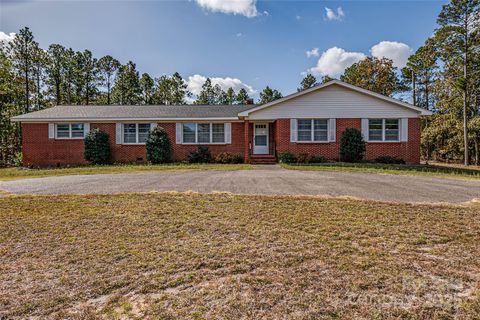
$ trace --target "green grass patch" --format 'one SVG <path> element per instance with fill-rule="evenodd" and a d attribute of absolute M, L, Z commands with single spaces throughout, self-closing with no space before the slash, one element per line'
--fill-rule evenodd
<path fill-rule="evenodd" d="M 480 311 L 478 277 L 480 270 L 480 212 L 477 207 L 397 204 L 363 201 L 294 197 L 245 196 L 225 194 L 163 193 L 142 194 L 39 196 L 7 196 L 0 199 L 0 318 L 81 319 L 320 319 L 477 319 Z"/>
<path fill-rule="evenodd" d="M 480 168 L 478 167 L 467 168 L 459 166 L 426 165 L 409 165 L 387 164 L 359 163 L 325 163 L 323 164 L 282 164 L 283 168 L 295 170 L 329 171 L 350 172 L 375 173 L 421 176 L 427 176 L 458 179 L 480 179 Z"/>
<path fill-rule="evenodd" d="M 124 173 L 152 172 L 169 171 L 205 170 L 248 170 L 253 168 L 253 166 L 248 164 L 166 164 L 162 165 L 110 165 L 88 166 L 84 166 L 65 168 L 39 169 L 15 168 L 0 168 L 0 180 L 10 180 L 47 177 L 52 176 L 77 175 L 105 174 Z"/>

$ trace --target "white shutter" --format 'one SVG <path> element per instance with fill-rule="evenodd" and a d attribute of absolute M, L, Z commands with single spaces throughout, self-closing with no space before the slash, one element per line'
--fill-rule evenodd
<path fill-rule="evenodd" d="M 84 137 L 86 137 L 90 131 L 90 123 L 84 123 Z"/>
<path fill-rule="evenodd" d="M 369 133 L 369 120 L 367 119 L 361 119 L 361 130 L 363 137 L 364 140 L 367 141 L 368 141 Z"/>
<path fill-rule="evenodd" d="M 152 130 L 157 127 L 157 123 L 150 123 L 150 130 Z"/>
<path fill-rule="evenodd" d="M 122 144 L 122 124 L 120 123 L 116 123 L 116 144 Z"/>
<path fill-rule="evenodd" d="M 50 139 L 54 139 L 55 137 L 55 124 L 53 123 L 49 123 L 48 126 L 48 138 Z"/>
<path fill-rule="evenodd" d="M 225 142 L 227 144 L 231 144 L 231 123 L 225 123 L 224 126 Z"/>
<path fill-rule="evenodd" d="M 176 144 L 182 144 L 183 140 L 183 128 L 181 123 L 176 123 Z"/>
<path fill-rule="evenodd" d="M 407 142 L 408 140 L 408 118 L 403 118 L 401 119 L 400 120 L 400 129 L 401 139 L 399 139 L 403 142 Z"/>
<path fill-rule="evenodd" d="M 290 119 L 290 141 L 292 142 L 296 142 L 297 140 L 297 119 Z"/>
<path fill-rule="evenodd" d="M 334 142 L 336 141 L 336 120 L 335 118 L 331 118 L 330 120 L 329 118 L 329 127 L 328 125 L 329 131 L 329 141 Z"/>

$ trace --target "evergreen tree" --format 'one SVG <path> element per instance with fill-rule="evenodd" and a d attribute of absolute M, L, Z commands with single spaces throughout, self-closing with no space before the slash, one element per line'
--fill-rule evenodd
<path fill-rule="evenodd" d="M 171 93 L 172 91 L 171 100 L 171 104 L 175 104 L 177 105 L 184 104 L 186 98 L 191 96 L 191 94 L 187 89 L 187 85 L 181 76 L 178 72 L 175 72 L 171 78 Z"/>
<path fill-rule="evenodd" d="M 324 75 L 322 78 L 321 83 L 324 84 L 333 80 L 336 80 L 328 75 Z"/>
<path fill-rule="evenodd" d="M 46 73 L 48 61 L 48 56 L 47 52 L 42 49 L 37 47 L 32 56 L 32 75 L 35 91 L 34 98 L 35 105 L 34 109 L 38 110 L 42 109 L 46 107 L 46 102 L 44 98 L 44 94 L 43 90 L 47 77 Z"/>
<path fill-rule="evenodd" d="M 34 37 L 33 34 L 28 27 L 23 27 L 10 43 L 9 47 L 9 51 L 13 64 L 14 69 L 18 75 L 23 78 L 24 86 L 24 112 L 30 112 L 30 97 L 32 81 L 31 72 L 32 74 L 32 66 L 34 53 L 38 50 L 38 43 L 34 41 Z"/>
<path fill-rule="evenodd" d="M 260 94 L 260 99 L 259 103 L 262 104 L 263 104 L 282 98 L 282 94 L 278 91 L 274 89 L 271 89 L 268 85 Z"/>
<path fill-rule="evenodd" d="M 226 104 L 226 94 L 223 90 L 219 84 L 216 84 L 213 89 L 214 93 L 214 99 L 213 104 Z"/>
<path fill-rule="evenodd" d="M 446 63 L 445 68 L 456 75 L 457 80 L 456 87 L 463 92 L 462 103 L 464 147 L 464 160 L 465 166 L 469 164 L 468 120 L 471 111 L 469 105 L 469 91 L 477 83 L 471 76 L 473 56 L 476 55 L 480 44 L 479 36 L 480 20 L 479 16 L 480 8 L 480 0 L 453 0 L 443 7 L 436 22 L 441 26 L 436 33 L 437 40 Z M 460 70 L 456 67 L 459 61 L 462 67 Z"/>
<path fill-rule="evenodd" d="M 99 75 L 99 71 L 97 65 L 97 59 L 93 57 L 91 51 L 85 50 L 84 52 L 80 52 L 77 54 L 78 60 L 78 74 L 81 79 L 83 79 L 78 82 L 83 84 L 82 92 L 83 91 L 84 98 L 79 100 L 81 104 L 82 103 L 89 105 L 94 98 L 97 92 L 97 85 L 100 79 Z"/>
<path fill-rule="evenodd" d="M 140 96 L 142 91 L 141 90 L 138 71 L 136 71 L 136 65 L 130 60 L 126 65 L 122 65 L 119 69 L 116 76 L 114 86 L 112 90 L 113 94 L 114 102 L 123 105 L 133 105 L 138 104 L 141 99 Z"/>
<path fill-rule="evenodd" d="M 142 103 L 148 105 L 154 104 L 153 103 L 153 99 L 152 99 L 154 92 L 154 81 L 150 76 L 148 73 L 143 73 L 139 81 L 140 86 L 142 93 L 143 98 L 142 99 Z"/>
<path fill-rule="evenodd" d="M 62 86 L 64 82 L 65 49 L 66 48 L 58 44 L 51 44 L 48 49 L 46 73 L 47 73 L 47 78 L 46 82 L 48 92 L 54 96 L 56 106 L 62 104 Z"/>
<path fill-rule="evenodd" d="M 229 87 L 225 94 L 225 97 L 224 104 L 228 104 L 230 105 L 234 104 L 236 99 L 236 95 L 234 89 L 231 87 Z"/>
<path fill-rule="evenodd" d="M 307 74 L 303 79 L 301 82 L 301 87 L 297 88 L 298 93 L 299 92 L 312 87 L 316 85 L 316 78 L 311 74 Z"/>
<path fill-rule="evenodd" d="M 112 79 L 116 72 L 120 66 L 120 62 L 109 55 L 107 55 L 99 59 L 98 64 L 99 72 L 101 76 L 101 80 L 103 85 L 107 87 L 107 104 L 110 105 L 111 103 L 111 87 Z"/>
<path fill-rule="evenodd" d="M 215 104 L 215 91 L 212 85 L 210 78 L 207 78 L 205 82 L 202 86 L 202 89 L 195 102 L 195 104 L 198 104 L 211 105 Z"/>
<path fill-rule="evenodd" d="M 247 104 L 250 98 L 245 88 L 241 88 L 238 93 L 235 100 L 237 104 Z"/>

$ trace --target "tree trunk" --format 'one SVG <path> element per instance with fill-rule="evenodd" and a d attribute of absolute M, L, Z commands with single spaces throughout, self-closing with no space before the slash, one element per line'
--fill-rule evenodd
<path fill-rule="evenodd" d="M 28 113 L 30 109 L 29 94 L 29 75 L 28 70 L 29 70 L 28 51 L 28 45 L 29 44 L 25 43 L 25 53 L 24 51 L 25 57 L 25 97 L 26 101 L 25 108 L 25 113 Z"/>
<path fill-rule="evenodd" d="M 428 87 L 429 81 L 428 74 L 428 70 L 426 70 L 425 73 L 425 97 L 426 109 L 429 110 L 429 92 Z"/>
<path fill-rule="evenodd" d="M 467 90 L 468 86 L 467 75 L 468 50 L 468 15 L 466 13 L 464 23 L 465 33 L 464 40 L 465 44 L 464 49 L 465 50 L 464 55 L 464 61 L 463 72 L 464 78 L 463 101 L 463 112 L 464 146 L 464 163 L 467 167 L 469 164 L 469 160 L 468 127 L 468 114 L 467 116 L 468 108 L 468 94 Z"/>
<path fill-rule="evenodd" d="M 415 107 L 416 105 L 416 85 L 415 78 L 415 74 L 412 70 L 412 99 L 413 101 L 412 103 Z"/>
<path fill-rule="evenodd" d="M 107 105 L 110 105 L 110 77 L 111 76 L 107 75 Z"/>
<path fill-rule="evenodd" d="M 59 105 L 61 104 L 60 91 L 60 80 L 56 81 L 55 80 L 56 90 L 56 104 Z"/>

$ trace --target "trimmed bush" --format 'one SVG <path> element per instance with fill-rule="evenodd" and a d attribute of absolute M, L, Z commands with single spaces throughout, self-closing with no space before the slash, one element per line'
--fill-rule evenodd
<path fill-rule="evenodd" d="M 327 160 L 324 156 L 318 155 L 312 155 L 309 160 L 309 163 L 323 163 L 327 162 Z"/>
<path fill-rule="evenodd" d="M 188 155 L 187 160 L 190 163 L 208 163 L 212 162 L 212 157 L 208 147 L 201 146 L 195 151 L 193 151 Z"/>
<path fill-rule="evenodd" d="M 307 153 L 300 153 L 296 158 L 297 163 L 302 164 L 308 164 L 310 162 L 311 156 Z"/>
<path fill-rule="evenodd" d="M 88 133 L 84 140 L 84 159 L 94 164 L 106 164 L 110 163 L 111 152 L 110 148 L 109 135 L 105 132 L 97 128 Z"/>
<path fill-rule="evenodd" d="M 364 158 L 365 148 L 365 143 L 363 139 L 360 131 L 354 128 L 347 128 L 343 133 L 341 138 L 340 151 L 340 160 L 346 162 L 360 162 Z"/>
<path fill-rule="evenodd" d="M 146 150 L 147 160 L 153 164 L 158 164 L 171 162 L 172 152 L 172 147 L 167 133 L 162 127 L 156 127 L 150 131 L 146 143 Z"/>
<path fill-rule="evenodd" d="M 287 164 L 296 162 L 296 158 L 292 153 L 288 152 L 283 152 L 278 155 L 278 159 L 280 163 L 287 163 Z"/>
<path fill-rule="evenodd" d="M 222 152 L 217 155 L 214 160 L 216 163 L 227 164 L 234 164 L 243 163 L 244 161 L 244 159 L 242 155 L 240 154 L 236 154 L 228 152 Z"/>
<path fill-rule="evenodd" d="M 405 164 L 405 161 L 402 159 L 396 157 L 388 156 L 380 156 L 376 158 L 375 158 L 374 162 L 378 163 L 387 164 Z"/>

